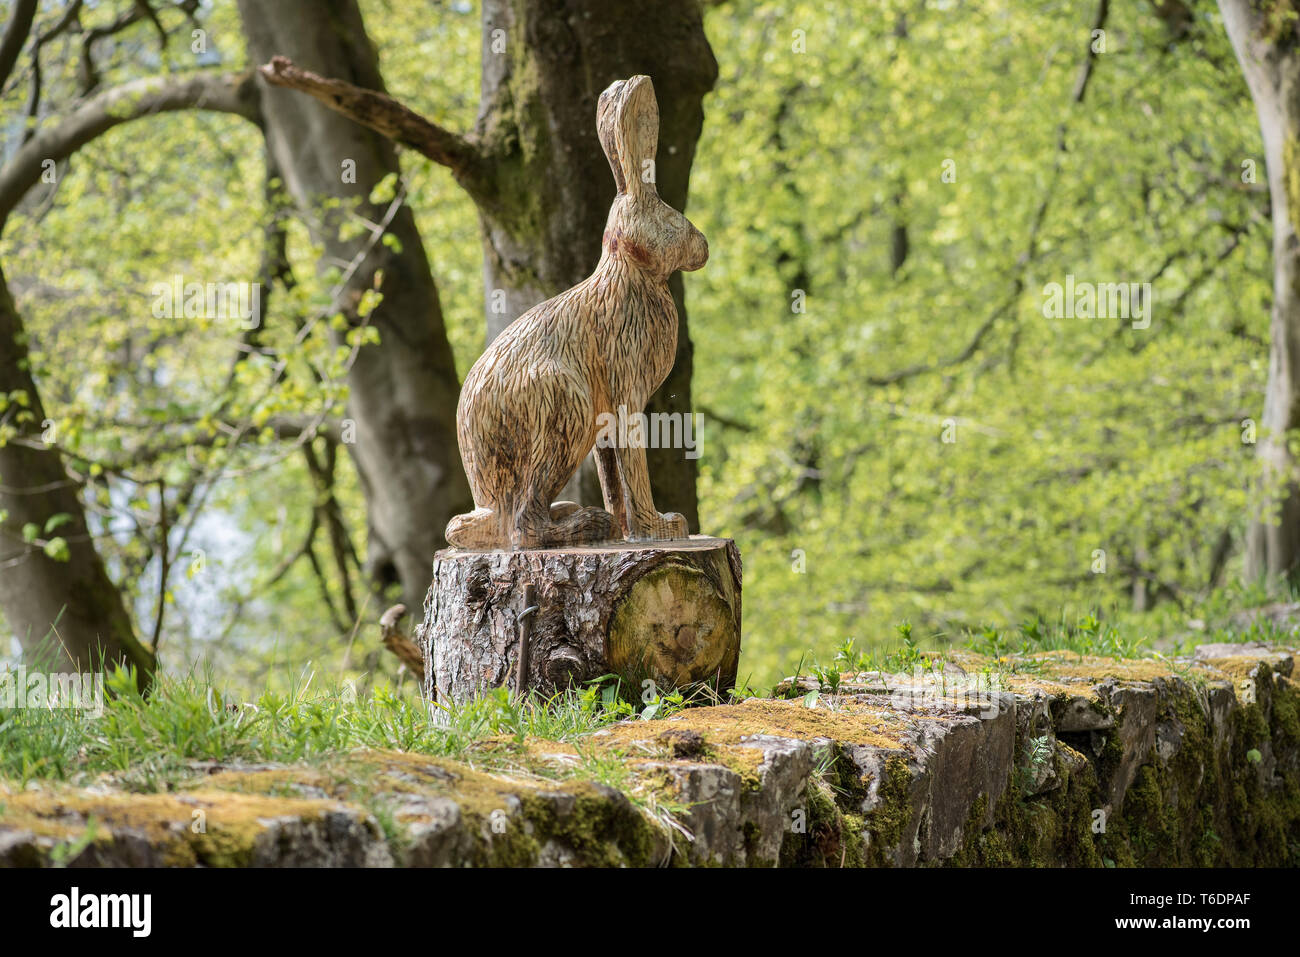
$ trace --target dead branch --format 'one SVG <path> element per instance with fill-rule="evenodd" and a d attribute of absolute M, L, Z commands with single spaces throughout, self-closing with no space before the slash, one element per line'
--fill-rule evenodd
<path fill-rule="evenodd" d="M 261 75 L 272 85 L 294 89 L 306 93 L 340 114 L 400 144 L 411 148 L 453 172 L 458 180 L 472 193 L 481 193 L 486 183 L 486 158 L 474 139 L 443 128 L 384 93 L 371 90 L 340 80 L 324 77 L 298 67 L 287 57 L 277 56 L 260 68 Z"/>
<path fill-rule="evenodd" d="M 403 633 L 397 624 L 407 611 L 406 606 L 401 603 L 388 609 L 379 620 L 381 635 L 384 646 L 402 661 L 419 681 L 423 684 L 425 673 L 423 654 L 418 645 Z"/>

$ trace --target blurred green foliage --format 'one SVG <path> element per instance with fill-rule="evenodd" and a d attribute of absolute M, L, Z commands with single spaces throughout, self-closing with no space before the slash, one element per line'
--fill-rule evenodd
<path fill-rule="evenodd" d="M 1243 442 L 1243 420 L 1259 418 L 1267 366 L 1270 265 L 1267 192 L 1254 110 L 1212 4 L 1198 2 L 1192 32 L 1175 39 L 1147 3 L 1114 7 L 1083 103 L 1070 103 L 1088 43 L 1092 6 L 1056 0 L 847 4 L 734 0 L 708 7 L 706 26 L 720 66 L 692 176 L 689 214 L 710 240 L 710 264 L 686 280 L 703 435 L 700 488 L 704 531 L 736 538 L 746 562 L 743 676 L 757 685 L 791 672 L 805 651 L 826 662 L 851 638 L 859 650 L 897 646 L 900 620 L 923 645 L 1014 629 L 1022 621 L 1099 617 L 1133 634 L 1171 635 L 1207 605 L 1225 610 L 1243 595 L 1233 587 L 1255 448 Z M 187 112 L 118 128 L 75 156 L 51 202 L 17 213 L 0 243 L 0 257 L 31 333 L 35 366 L 62 445 L 92 464 L 147 446 L 151 437 L 208 433 L 238 330 L 151 316 L 152 285 L 179 273 L 198 280 L 257 276 L 265 209 L 260 134 L 243 120 Z M 300 459 L 267 434 L 252 447 L 179 446 L 130 467 L 131 475 L 176 486 L 201 473 L 215 475 L 193 534 L 194 560 L 169 597 L 175 607 L 160 653 L 172 671 L 207 657 L 222 675 L 261 688 L 281 663 L 314 660 L 346 680 L 394 669 L 369 635 L 342 634 L 328 623 L 310 567 L 302 562 L 273 586 L 263 586 L 305 535 L 314 493 Z M 390 92 L 454 129 L 470 129 L 477 111 L 480 32 L 477 4 L 362 3 Z M 483 345 L 481 256 L 475 208 L 445 170 L 407 152 L 402 161 L 462 376 Z M 275 414 L 342 416 L 343 386 L 318 386 L 312 371 L 337 372 L 341 361 L 320 328 L 292 350 L 286 377 L 268 393 L 268 369 L 256 358 L 243 364 L 226 418 L 262 423 Z M 151 620 L 158 576 L 132 522 L 157 510 L 149 484 L 97 486 L 103 552 L 143 618 Z M 1093 283 L 1153 283 L 1150 329 L 1115 319 L 1046 318 L 1043 288 L 1068 276 Z M 287 347 L 298 319 L 328 306 L 330 282 L 302 225 L 291 223 L 289 251 L 299 285 L 272 294 L 266 337 Z M 243 43 L 233 3 L 217 2 L 207 13 L 209 46 L 224 68 L 243 67 Z M 145 33 L 105 58 L 105 83 L 138 76 L 157 44 Z M 72 89 L 76 42 L 63 38 L 46 51 L 47 97 Z M 339 495 L 359 540 L 365 515 L 350 465 L 340 456 Z M 177 40 L 161 68 L 191 69 L 194 56 Z M 24 90 L 15 85 L 0 101 L 0 116 L 21 116 Z M 905 231 L 908 254 L 899 266 L 890 251 Z M 968 359 L 945 366 L 986 328 Z M 1216 547 L 1226 535 L 1228 563 L 1216 569 Z M 889 383 L 902 369 L 943 366 Z"/>

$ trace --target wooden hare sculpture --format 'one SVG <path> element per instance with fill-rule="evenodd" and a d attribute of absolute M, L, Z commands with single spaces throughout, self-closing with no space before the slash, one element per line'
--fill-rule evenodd
<path fill-rule="evenodd" d="M 602 439 L 596 457 L 605 509 L 553 501 L 598 440 L 598 416 L 641 415 L 647 400 L 671 370 L 676 352 L 678 315 L 666 281 L 675 270 L 698 270 L 709 258 L 706 238 L 681 214 L 659 199 L 652 175 L 660 117 L 650 77 L 641 75 L 613 83 L 599 98 L 596 129 L 618 186 L 603 237 L 602 257 L 590 278 L 522 314 L 490 344 L 466 377 L 456 414 L 460 449 L 476 508 L 449 521 L 445 536 L 452 545 L 469 548 L 535 548 L 599 542 L 614 538 L 669 539 L 687 536 L 685 519 L 678 513 L 660 514 L 653 505 L 644 444 L 612 447 Z"/>

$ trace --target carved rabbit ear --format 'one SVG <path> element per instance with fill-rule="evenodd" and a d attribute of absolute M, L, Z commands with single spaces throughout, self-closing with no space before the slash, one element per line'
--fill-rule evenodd
<path fill-rule="evenodd" d="M 598 107 L 598 135 L 610 163 L 619 193 L 634 193 L 644 190 L 656 192 L 653 176 L 647 181 L 643 174 L 647 161 L 653 162 L 656 156 L 659 126 L 659 111 L 650 76 L 638 75 L 627 80 L 614 82 L 600 95 Z"/>

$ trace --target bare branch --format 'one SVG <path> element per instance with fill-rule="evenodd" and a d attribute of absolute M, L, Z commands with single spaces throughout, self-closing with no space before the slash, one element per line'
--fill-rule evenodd
<path fill-rule="evenodd" d="M 31 79 L 28 99 L 25 113 L 27 122 L 20 141 L 26 143 L 35 134 L 35 123 L 40 107 L 42 92 L 42 75 L 40 57 L 43 46 L 67 31 L 75 23 L 79 25 L 79 16 L 84 0 L 71 0 L 58 20 L 51 28 L 35 36 L 31 46 Z"/>
<path fill-rule="evenodd" d="M 148 19 L 153 26 L 158 37 L 160 51 L 165 53 L 167 44 L 168 35 L 157 14 L 147 0 L 134 0 L 136 8 L 142 17 Z"/>
<path fill-rule="evenodd" d="M 121 33 L 144 18 L 152 23 L 159 38 L 160 51 L 165 52 L 168 35 L 152 6 L 144 0 L 134 0 L 132 7 L 121 14 L 111 23 L 87 31 L 82 42 L 82 51 L 79 67 L 81 92 L 86 95 L 98 86 L 100 77 L 94 58 L 94 46 L 98 40 Z M 195 12 L 199 6 L 199 0 L 179 0 L 173 6 L 193 21 Z"/>
<path fill-rule="evenodd" d="M 98 40 L 121 32 L 136 22 L 140 16 L 139 9 L 133 8 L 120 15 L 110 24 L 88 30 L 83 36 L 81 56 L 79 63 L 79 81 L 80 89 L 83 94 L 88 94 L 99 85 L 99 73 L 93 57 L 93 47 Z"/>
<path fill-rule="evenodd" d="M 312 442 L 305 442 L 301 448 L 309 471 L 316 487 L 316 511 L 324 520 L 341 585 L 342 599 L 346 615 L 355 622 L 359 615 L 353 592 L 353 586 L 348 562 L 350 556 L 355 563 L 356 553 L 343 521 L 341 510 L 334 495 L 335 446 L 327 442 L 323 461 L 318 457 Z"/>
<path fill-rule="evenodd" d="M 13 69 L 30 33 L 39 0 L 17 0 L 10 18 L 0 42 L 0 89 L 5 84 Z"/>
<path fill-rule="evenodd" d="M 422 684 L 425 676 L 424 656 L 418 645 L 403 633 L 399 627 L 399 621 L 407 612 L 406 605 L 399 604 L 389 608 L 379 620 L 381 635 L 384 646 L 399 658 L 412 672 Z"/>
<path fill-rule="evenodd" d="M 85 0 L 70 0 L 58 21 L 48 30 L 37 36 L 36 43 L 41 46 L 51 41 L 66 31 L 75 23 L 80 27 L 79 16 Z"/>
<path fill-rule="evenodd" d="M 1110 0 L 1100 0 L 1094 19 L 1090 33 L 1086 56 L 1078 74 L 1072 96 L 1072 103 L 1077 104 L 1083 102 L 1097 57 L 1097 50 L 1092 38 L 1096 32 L 1104 29 L 1109 14 Z"/>
<path fill-rule="evenodd" d="M 319 517 L 317 512 L 313 509 L 307 533 L 301 545 L 293 552 L 283 559 L 262 587 L 268 589 L 277 583 L 287 574 L 300 558 L 304 557 L 313 546 L 316 533 L 319 527 Z"/>
<path fill-rule="evenodd" d="M 481 192 L 485 181 L 486 158 L 475 141 L 439 126 L 385 94 L 301 69 L 286 57 L 278 56 L 260 68 L 260 73 L 272 85 L 291 88 L 308 94 L 336 112 L 398 143 L 411 148 L 452 171 L 458 180 L 472 193 Z"/>
<path fill-rule="evenodd" d="M 918 363 L 881 376 L 869 376 L 866 380 L 868 384 L 875 386 L 884 386 L 907 380 L 919 375 L 959 365 L 970 359 L 976 352 L 997 321 L 1013 308 L 1023 290 L 1023 279 L 1017 276 L 1012 285 L 1012 293 L 1001 302 L 989 315 L 962 349 L 948 358 L 931 363 Z"/>
<path fill-rule="evenodd" d="M 349 632 L 349 624 L 340 614 L 335 605 L 331 592 L 329 581 L 315 553 L 313 548 L 309 547 L 305 553 L 313 572 L 319 588 L 323 602 L 335 627 L 343 636 Z"/>
<path fill-rule="evenodd" d="M 168 509 L 166 498 L 166 481 L 160 478 L 157 484 L 159 500 L 159 556 L 160 560 L 159 591 L 154 624 L 152 634 L 152 642 L 155 655 L 159 646 L 164 619 L 169 574 L 171 569 L 171 555 L 168 542 L 169 534 Z"/>
<path fill-rule="evenodd" d="M 286 224 L 291 215 L 291 208 L 286 199 L 281 183 L 281 173 L 270 150 L 265 150 L 264 198 L 268 217 L 263 230 L 263 249 L 259 272 L 263 294 L 262 305 L 263 315 L 267 314 L 267 303 L 277 280 L 288 291 L 297 283 L 288 256 L 288 238 Z M 264 323 L 257 323 L 243 331 L 225 383 L 224 392 L 230 394 L 241 364 L 252 354 L 270 354 L 263 346 Z M 222 410 L 228 408 L 229 401 L 223 403 Z"/>

